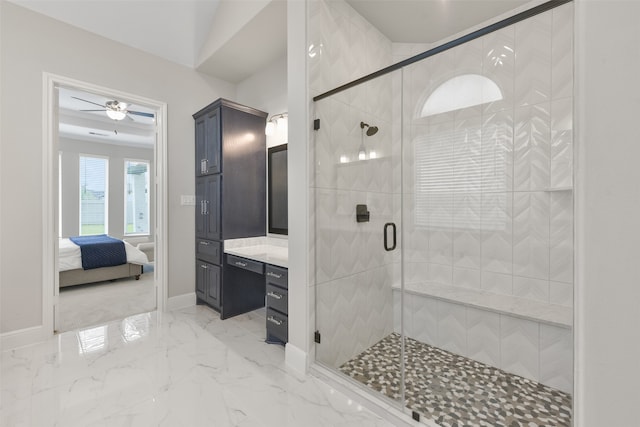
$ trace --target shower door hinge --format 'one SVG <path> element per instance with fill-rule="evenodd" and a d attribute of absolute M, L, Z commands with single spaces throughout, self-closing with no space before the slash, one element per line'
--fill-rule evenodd
<path fill-rule="evenodd" d="M 315 119 L 313 125 L 313 129 L 315 130 L 319 130 L 320 128 L 320 119 Z"/>
<path fill-rule="evenodd" d="M 321 335 L 319 331 L 315 331 L 314 336 L 314 342 L 319 344 L 321 341 Z"/>

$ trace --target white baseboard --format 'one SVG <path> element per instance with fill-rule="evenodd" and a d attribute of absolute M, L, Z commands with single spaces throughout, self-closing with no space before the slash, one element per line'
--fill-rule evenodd
<path fill-rule="evenodd" d="M 4 333 L 0 335 L 0 350 L 5 351 L 37 343 L 46 339 L 50 334 L 45 334 L 44 330 L 42 325 L 32 327 L 9 332 Z"/>
<path fill-rule="evenodd" d="M 298 373 L 304 375 L 307 373 L 308 367 L 308 354 L 290 343 L 287 343 L 285 347 L 285 364 L 292 369 Z"/>
<path fill-rule="evenodd" d="M 173 297 L 168 298 L 167 303 L 167 311 L 170 311 L 190 307 L 196 304 L 196 293 L 188 293 L 190 294 L 185 294 Z"/>

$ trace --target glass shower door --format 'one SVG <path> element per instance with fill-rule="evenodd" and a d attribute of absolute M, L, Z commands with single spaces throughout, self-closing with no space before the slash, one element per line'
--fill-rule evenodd
<path fill-rule="evenodd" d="M 403 254 L 404 394 L 406 407 L 441 425 L 522 425 L 571 426 L 572 359 L 571 300 L 561 294 L 573 284 L 572 135 L 571 61 L 566 53 L 551 60 L 553 52 L 565 52 L 571 44 L 572 5 L 568 4 L 439 53 L 403 68 L 402 94 L 403 174 Z"/>
<path fill-rule="evenodd" d="M 320 119 L 320 128 L 315 132 L 313 193 L 315 206 L 314 212 L 316 327 L 320 335 L 320 343 L 316 345 L 316 361 L 351 378 L 391 399 L 402 402 L 401 331 L 400 303 L 401 263 L 401 145 L 400 96 L 401 72 L 397 71 L 315 102 L 315 117 Z"/>

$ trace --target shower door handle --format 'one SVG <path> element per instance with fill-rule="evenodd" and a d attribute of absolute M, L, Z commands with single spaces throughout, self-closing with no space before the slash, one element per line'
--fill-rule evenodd
<path fill-rule="evenodd" d="M 396 247 L 396 227 L 395 223 L 386 223 L 384 226 L 384 249 L 387 251 L 391 251 L 395 249 Z M 389 246 L 388 237 L 388 228 L 391 227 L 392 229 L 392 237 L 393 239 L 392 246 Z"/>

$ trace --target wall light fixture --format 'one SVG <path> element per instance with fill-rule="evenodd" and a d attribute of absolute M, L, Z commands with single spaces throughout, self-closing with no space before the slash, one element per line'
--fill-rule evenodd
<path fill-rule="evenodd" d="M 265 133 L 268 137 L 274 135 L 278 128 L 282 128 L 287 125 L 288 119 L 288 112 L 277 114 L 270 117 L 266 124 L 265 129 Z"/>

